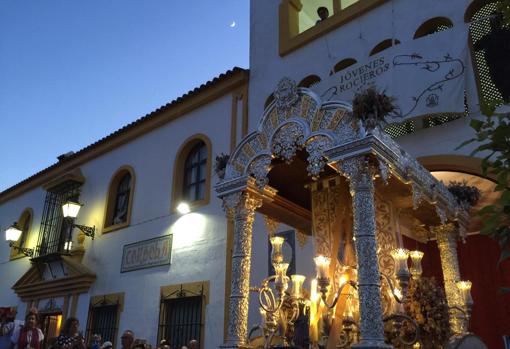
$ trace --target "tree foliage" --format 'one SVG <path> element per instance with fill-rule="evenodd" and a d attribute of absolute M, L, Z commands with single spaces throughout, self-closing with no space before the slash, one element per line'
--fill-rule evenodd
<path fill-rule="evenodd" d="M 483 156 L 482 165 L 483 175 L 495 177 L 497 181 L 495 191 L 500 194 L 498 200 L 493 204 L 484 206 L 477 214 L 482 217 L 482 228 L 480 233 L 491 237 L 497 241 L 501 249 L 500 262 L 510 257 L 510 188 L 509 184 L 510 174 L 510 114 L 495 114 L 495 109 L 497 105 L 502 104 L 503 101 L 495 101 L 482 106 L 483 119 L 472 119 L 470 125 L 475 131 L 475 137 L 463 143 L 459 148 L 470 143 L 476 142 L 477 146 L 471 155 L 479 154 Z"/>

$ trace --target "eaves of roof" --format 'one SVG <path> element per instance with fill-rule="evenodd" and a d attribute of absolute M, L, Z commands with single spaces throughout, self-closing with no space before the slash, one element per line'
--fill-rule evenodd
<path fill-rule="evenodd" d="M 74 169 L 82 164 L 124 144 L 142 135 L 184 115 L 197 108 L 213 101 L 228 92 L 248 83 L 249 71 L 238 67 L 234 68 L 220 75 L 159 108 L 78 151 L 7 189 L 0 193 L 0 203 L 5 202 L 47 182 Z"/>

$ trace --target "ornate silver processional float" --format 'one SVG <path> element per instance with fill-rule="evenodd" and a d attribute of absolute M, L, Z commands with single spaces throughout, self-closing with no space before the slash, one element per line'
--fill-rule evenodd
<path fill-rule="evenodd" d="M 420 335 L 416 322 L 406 313 L 407 291 L 410 280 L 420 278 L 422 252 L 403 250 L 399 227 L 408 226 L 409 234 L 423 241 L 423 234 L 435 238 L 440 251 L 451 332 L 458 336 L 466 334 L 472 302 L 469 292 L 470 282 L 460 280 L 456 248 L 457 241 L 466 237 L 469 216 L 443 184 L 406 152 L 368 117 L 363 121 L 354 119 L 351 106 L 342 102 L 322 102 L 316 94 L 307 88 L 297 88 L 295 82 L 284 77 L 274 93 L 275 99 L 265 110 L 257 130 L 244 138 L 231 155 L 227 165 L 225 178 L 215 187 L 230 221 L 234 226 L 231 291 L 228 312 L 228 333 L 223 348 L 260 347 L 302 347 L 299 337 L 306 333 L 306 345 L 312 348 L 387 348 L 392 346 L 385 342 L 385 327 L 390 327 L 395 339 L 408 347 L 416 343 Z M 274 231 L 278 220 L 303 231 L 302 222 L 308 213 L 315 250 L 316 278 L 311 281 L 309 290 L 304 287 L 305 276 L 287 274 L 288 264 L 283 260 L 281 248 L 284 239 L 269 232 L 272 249 L 271 260 L 276 274 L 264 279 L 259 287 L 249 286 L 252 248 L 252 227 L 256 211 L 268 216 Z M 268 176 L 275 158 L 291 163 L 298 152 L 306 153 L 307 173 L 314 180 L 308 185 L 311 195 L 311 212 L 295 209 L 278 195 L 278 190 L 270 186 Z M 256 292 L 260 307 L 261 323 L 248 331 L 248 310 L 250 291 Z M 334 175 L 324 176 L 326 167 L 333 170 Z M 260 334 L 258 342 L 252 340 L 255 334 Z"/>

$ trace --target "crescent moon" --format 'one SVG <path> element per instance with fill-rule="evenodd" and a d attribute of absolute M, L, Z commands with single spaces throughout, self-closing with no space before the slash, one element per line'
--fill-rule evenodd
<path fill-rule="evenodd" d="M 231 29 L 232 28 L 236 26 L 236 22 L 234 20 L 230 25 Z"/>

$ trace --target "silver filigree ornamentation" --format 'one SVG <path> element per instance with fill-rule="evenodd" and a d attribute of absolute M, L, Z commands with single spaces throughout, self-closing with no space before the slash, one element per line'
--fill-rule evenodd
<path fill-rule="evenodd" d="M 309 175 L 314 179 L 318 178 L 319 174 L 323 171 L 326 164 L 326 160 L 324 156 L 324 151 L 331 146 L 331 141 L 327 137 L 323 136 L 316 136 L 309 141 L 306 145 L 306 149 L 308 153 L 308 163 L 307 170 Z"/>
<path fill-rule="evenodd" d="M 424 195 L 417 184 L 413 182 L 412 187 L 412 193 L 413 209 L 416 210 L 424 199 Z"/>
<path fill-rule="evenodd" d="M 306 244 L 308 240 L 308 235 L 306 234 L 302 231 L 298 229 L 297 231 L 296 229 L 296 238 L 300 247 L 303 248 Z"/>
<path fill-rule="evenodd" d="M 436 235 L 438 248 L 440 253 L 441 263 L 443 273 L 444 285 L 448 306 L 451 308 L 461 306 L 462 302 L 455 283 L 460 280 L 460 274 L 457 251 L 457 233 L 455 225 L 451 223 L 431 228 L 432 232 Z M 450 326 L 453 333 L 460 333 L 462 325 L 456 315 L 451 313 L 450 320 Z"/>
<path fill-rule="evenodd" d="M 380 281 L 379 263 L 377 254 L 376 225 L 373 174 L 374 170 L 365 156 L 344 160 L 340 165 L 340 169 L 349 180 L 352 199 L 354 231 L 358 273 L 360 321 L 361 347 L 369 341 L 373 347 L 384 347 L 384 333 L 383 316 L 380 291 L 379 287 Z"/>
<path fill-rule="evenodd" d="M 285 77 L 280 80 L 274 93 L 277 108 L 279 113 L 290 108 L 298 101 L 299 97 L 297 91 L 297 85 L 295 81 Z"/>
<path fill-rule="evenodd" d="M 280 222 L 271 218 L 271 217 L 264 215 L 264 220 L 266 229 L 268 232 L 269 237 L 270 237 L 274 236 L 280 224 Z"/>
<path fill-rule="evenodd" d="M 304 144 L 304 131 L 302 126 L 296 123 L 292 123 L 283 126 L 277 133 L 273 139 L 272 146 L 272 151 L 273 155 L 283 158 L 287 163 L 290 163 L 295 155 L 298 149 L 302 148 Z"/>
<path fill-rule="evenodd" d="M 388 164 L 384 161 L 380 159 L 378 159 L 379 171 L 380 176 L 386 186 L 388 184 L 388 180 L 390 176 L 390 173 Z"/>
<path fill-rule="evenodd" d="M 246 192 L 239 192 L 228 195 L 223 198 L 224 205 L 233 217 L 234 223 L 234 235 L 232 259 L 232 271 L 231 292 L 229 302 L 229 312 L 228 337 L 225 346 L 228 347 L 232 345 L 237 348 L 246 343 L 248 327 L 249 285 L 251 265 L 252 241 L 252 228 L 255 215 L 255 210 L 262 205 L 261 199 Z"/>
<path fill-rule="evenodd" d="M 269 180 L 267 176 L 270 170 L 271 166 L 271 157 L 268 155 L 259 157 L 252 162 L 249 166 L 248 170 L 248 174 L 253 176 L 256 180 L 257 187 L 261 189 L 268 184 Z"/>
<path fill-rule="evenodd" d="M 436 208 L 436 213 L 438 216 L 440 220 L 441 224 L 446 224 L 447 220 L 447 215 L 444 209 L 436 205 L 435 210 Z"/>

